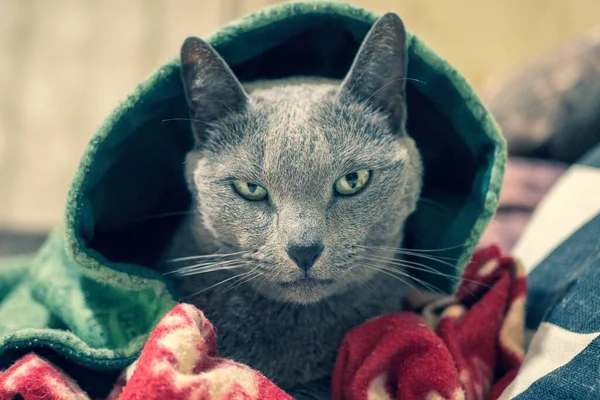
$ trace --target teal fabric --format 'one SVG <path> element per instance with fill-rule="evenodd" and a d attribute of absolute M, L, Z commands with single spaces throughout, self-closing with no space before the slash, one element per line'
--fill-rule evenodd
<path fill-rule="evenodd" d="M 179 76 L 178 58 L 164 65 L 136 88 L 130 96 L 115 109 L 95 134 L 84 154 L 70 190 L 64 220 L 37 255 L 0 262 L 0 365 L 5 366 L 21 353 L 34 349 L 53 352 L 58 360 L 94 369 L 119 370 L 134 360 L 152 327 L 175 303 L 176 296 L 162 276 L 151 268 L 189 204 L 189 195 L 184 185 L 182 163 L 193 142 L 188 123 L 176 119 L 188 117 Z M 423 154 L 426 171 L 423 199 L 407 227 L 406 247 L 417 249 L 449 248 L 442 255 L 457 261 L 447 265 L 436 263 L 429 264 L 444 274 L 459 276 L 496 207 L 505 163 L 505 145 L 497 126 L 465 80 L 416 36 L 409 32 L 409 77 L 408 88 L 409 130 Z M 207 38 L 242 80 L 271 79 L 297 75 L 310 75 L 342 78 L 347 71 L 362 39 L 378 16 L 365 10 L 341 3 L 311 2 L 279 5 L 241 19 L 223 28 Z M 418 276 L 447 291 L 452 289 L 454 280 L 428 275 Z M 160 214 L 170 214 L 159 219 L 150 217 Z"/>

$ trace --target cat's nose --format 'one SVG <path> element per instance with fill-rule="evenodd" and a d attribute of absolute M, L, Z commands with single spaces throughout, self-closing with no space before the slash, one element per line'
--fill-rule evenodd
<path fill-rule="evenodd" d="M 309 245 L 304 245 L 290 244 L 287 249 L 288 256 L 305 272 L 309 272 L 308 271 L 314 264 L 322 252 L 324 247 L 322 243 L 314 243 Z"/>

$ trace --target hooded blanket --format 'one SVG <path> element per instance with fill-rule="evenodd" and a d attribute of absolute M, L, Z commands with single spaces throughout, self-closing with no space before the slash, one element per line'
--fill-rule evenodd
<path fill-rule="evenodd" d="M 88 145 L 69 192 L 64 219 L 37 254 L 0 261 L 0 370 L 32 350 L 61 367 L 92 394 L 99 381 L 116 379 L 120 371 L 136 359 L 151 330 L 176 303 L 178 297 L 164 277 L 152 268 L 190 204 L 183 173 L 183 159 L 194 143 L 188 122 L 179 120 L 188 117 L 177 58 L 165 64 L 135 89 L 102 124 Z M 407 224 L 404 247 L 416 249 L 447 249 L 441 255 L 457 261 L 435 266 L 440 274 L 418 276 L 445 291 L 450 292 L 468 261 L 497 204 L 505 160 L 505 145 L 496 125 L 463 77 L 412 33 L 408 32 L 409 62 L 407 90 L 408 130 L 422 153 L 425 169 L 423 199 Z M 306 75 L 341 79 L 346 73 L 365 35 L 378 15 L 343 3 L 313 2 L 282 4 L 238 20 L 206 38 L 243 81 Z"/>

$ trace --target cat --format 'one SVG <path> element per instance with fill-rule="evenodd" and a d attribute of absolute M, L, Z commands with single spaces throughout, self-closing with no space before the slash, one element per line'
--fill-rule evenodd
<path fill-rule="evenodd" d="M 406 131 L 406 83 L 408 58 L 406 33 L 403 22 L 394 12 L 383 15 L 369 30 L 344 81 L 310 77 L 299 77 L 241 84 L 223 59 L 210 45 L 198 38 L 188 38 L 181 48 L 181 75 L 196 145 L 186 158 L 186 175 L 193 200 L 193 210 L 173 239 L 163 267 L 175 279 L 182 301 L 192 303 L 204 312 L 216 328 L 219 355 L 252 366 L 297 397 L 313 383 L 324 393 L 329 391 L 327 380 L 333 370 L 337 349 L 345 333 L 369 319 L 390 312 L 401 311 L 405 286 L 395 275 L 388 262 L 402 242 L 405 222 L 416 208 L 423 180 L 422 160 L 416 144 Z"/>

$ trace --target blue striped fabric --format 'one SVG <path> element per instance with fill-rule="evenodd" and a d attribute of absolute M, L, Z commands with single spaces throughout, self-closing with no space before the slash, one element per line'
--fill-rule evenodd
<path fill-rule="evenodd" d="M 527 328 L 535 332 L 529 346 L 523 366 L 515 380 L 504 392 L 501 399 L 535 400 L 542 399 L 600 399 L 600 146 L 599 145 L 566 173 L 543 201 L 514 252 L 516 257 L 521 259 L 528 273 Z"/>

